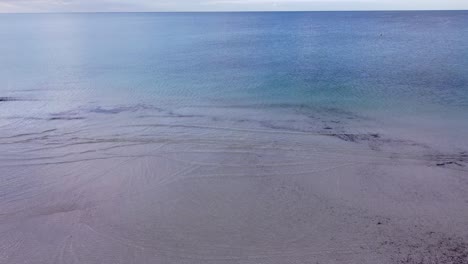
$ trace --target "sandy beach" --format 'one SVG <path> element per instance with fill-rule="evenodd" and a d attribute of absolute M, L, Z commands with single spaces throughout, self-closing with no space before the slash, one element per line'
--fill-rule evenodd
<path fill-rule="evenodd" d="M 55 115 L 56 122 L 66 118 L 68 123 L 65 128 L 55 128 L 52 120 L 49 127 L 40 128 L 41 121 L 30 121 L 29 127 L 39 128 L 33 132 L 22 134 L 12 130 L 2 136 L 0 207 L 0 263 L 55 263 L 455 263 L 459 264 L 468 262 L 468 236 L 467 153 L 462 151 L 443 152 L 414 138 L 384 133 L 371 126 L 377 121 L 345 112 L 323 109 L 320 119 L 295 111 L 272 114 L 258 109 L 238 108 L 188 108 L 169 111 L 150 107 L 138 106 L 79 110 Z M 343 126 L 328 133 L 330 125 Z"/>

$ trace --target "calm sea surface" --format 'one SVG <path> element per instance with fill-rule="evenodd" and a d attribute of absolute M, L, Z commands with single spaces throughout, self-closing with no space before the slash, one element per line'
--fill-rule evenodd
<path fill-rule="evenodd" d="M 212 104 L 225 105 L 255 105 L 261 107 L 285 104 L 293 106 L 331 107 L 357 111 L 397 111 L 401 114 L 455 112 L 468 111 L 468 12 L 305 12 L 287 13 L 147 13 L 95 14 L 42 14 L 0 15 L 0 96 L 15 98 L 17 102 L 1 103 L 1 123 L 6 124 L 5 118 L 13 116 L 28 117 L 46 117 L 57 112 L 90 105 L 97 106 L 148 104 L 155 105 L 167 104 L 172 107 Z"/>

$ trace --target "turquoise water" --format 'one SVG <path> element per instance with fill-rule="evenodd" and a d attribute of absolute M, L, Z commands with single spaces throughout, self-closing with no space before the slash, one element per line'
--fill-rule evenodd
<path fill-rule="evenodd" d="M 23 109 L 33 115 L 46 115 L 89 104 L 104 105 L 148 103 L 157 105 L 166 102 L 173 106 L 205 104 L 238 105 L 256 105 L 263 106 L 283 104 L 304 106 L 335 107 L 364 111 L 395 110 L 411 113 L 422 111 L 467 111 L 468 104 L 468 12 L 299 12 L 295 13 L 188 13 L 94 14 L 48 14 L 0 15 L 0 62 L 1 96 L 34 101 L 38 108 L 34 110 L 34 104 L 17 104 L 13 110 L 20 116 Z M 46 106 L 37 102 L 47 102 Z"/>

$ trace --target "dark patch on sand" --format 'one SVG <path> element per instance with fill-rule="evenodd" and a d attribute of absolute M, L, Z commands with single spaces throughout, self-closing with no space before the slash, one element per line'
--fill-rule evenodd
<path fill-rule="evenodd" d="M 452 237 L 439 233 L 429 232 L 419 239 L 414 238 L 409 241 L 402 241 L 401 243 L 387 242 L 390 245 L 396 247 L 396 253 L 394 257 L 395 263 L 404 264 L 464 264 L 468 263 L 468 243 L 463 239 L 459 237 Z"/>
<path fill-rule="evenodd" d="M 452 161 L 449 161 L 445 162 L 437 163 L 436 166 L 444 166 L 454 164 L 454 165 L 463 166 L 463 165 L 457 162 Z"/>
<path fill-rule="evenodd" d="M 15 97 L 0 97 L 0 102 L 16 101 L 20 101 L 20 99 Z"/>
<path fill-rule="evenodd" d="M 380 135 L 376 133 L 362 134 L 341 133 L 331 133 L 333 134 L 329 134 L 329 136 L 337 137 L 338 138 L 345 141 L 357 143 L 358 142 L 365 141 L 369 141 L 373 140 L 378 139 L 381 137 Z"/>
<path fill-rule="evenodd" d="M 460 167 L 465 167 L 468 162 L 468 153 L 464 151 L 453 154 L 437 154 L 429 156 L 430 159 L 434 161 L 436 166 L 441 167 L 453 166 Z"/>
<path fill-rule="evenodd" d="M 48 119 L 49 121 L 60 120 L 67 120 L 65 121 L 74 120 L 82 120 L 86 118 L 83 117 L 53 117 Z"/>

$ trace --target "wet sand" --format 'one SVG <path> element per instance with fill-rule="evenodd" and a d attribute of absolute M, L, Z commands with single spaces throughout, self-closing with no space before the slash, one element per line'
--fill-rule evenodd
<path fill-rule="evenodd" d="M 413 136 L 407 127 L 383 127 L 381 121 L 337 109 L 306 109 L 278 106 L 281 111 L 256 109 L 242 106 L 167 109 L 146 105 L 90 108 L 52 114 L 45 120 L 13 120 L 3 125 L 0 141 L 0 263 L 315 263 L 468 263 L 468 155 L 462 141 L 455 147 L 440 148 L 425 138 L 430 130 Z"/>

